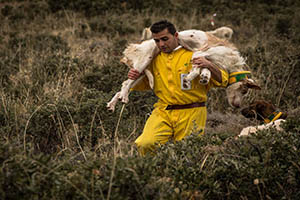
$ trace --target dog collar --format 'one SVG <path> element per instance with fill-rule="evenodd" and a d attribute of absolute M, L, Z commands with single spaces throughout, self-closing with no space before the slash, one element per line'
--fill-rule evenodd
<path fill-rule="evenodd" d="M 282 112 L 278 111 L 274 111 L 271 115 L 264 119 L 264 122 L 267 123 L 273 122 L 279 118 L 282 114 Z"/>
<path fill-rule="evenodd" d="M 251 78 L 251 72 L 249 71 L 242 71 L 238 72 L 234 72 L 229 74 L 229 81 L 228 85 L 230 85 L 237 82 L 242 81 L 240 80 Z"/>

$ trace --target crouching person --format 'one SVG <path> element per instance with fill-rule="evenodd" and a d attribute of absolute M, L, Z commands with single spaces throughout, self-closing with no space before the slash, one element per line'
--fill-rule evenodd
<path fill-rule="evenodd" d="M 154 79 L 154 92 L 159 100 L 154 106 L 154 110 L 148 119 L 146 123 L 142 134 L 137 138 L 135 142 L 141 155 L 144 155 L 149 152 L 154 152 L 158 146 L 164 144 L 171 139 L 178 141 L 192 133 L 194 126 L 199 134 L 204 134 L 204 129 L 206 121 L 207 112 L 206 107 L 207 93 L 211 87 L 226 87 L 228 80 L 228 73 L 204 58 L 198 58 L 194 64 L 201 68 L 206 67 L 211 71 L 212 77 L 208 85 L 200 85 L 198 77 L 189 83 L 182 81 L 192 68 L 191 58 L 194 52 L 184 49 L 179 43 L 178 38 L 178 34 L 173 24 L 165 20 L 153 24 L 151 27 L 152 36 L 160 52 L 147 68 L 153 73 Z M 147 79 L 143 78 L 132 90 L 145 90 L 150 89 Z M 130 69 L 128 73 L 128 78 L 135 80 L 140 76 L 139 72 L 134 69 Z"/>

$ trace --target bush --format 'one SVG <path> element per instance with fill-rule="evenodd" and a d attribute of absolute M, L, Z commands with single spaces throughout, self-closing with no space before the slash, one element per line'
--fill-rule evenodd
<path fill-rule="evenodd" d="M 300 89 L 299 84 L 299 15 L 300 5 L 298 1 L 265 1 L 257 0 L 249 2 L 237 1 L 192 1 L 188 0 L 156 1 L 107 1 L 84 0 L 66 1 L 27 1 L 18 0 L 14 1 L 2 1 L 0 39 L 0 142 L 0 199 L 299 199 L 300 178 L 299 147 L 299 119 L 290 115 L 288 120 L 283 124 L 284 132 L 278 132 L 274 130 L 262 131 L 252 137 L 242 138 L 235 138 L 240 128 L 256 122 L 246 121 L 238 114 L 239 110 L 230 109 L 223 89 L 210 90 L 208 102 L 208 127 L 206 135 L 199 137 L 194 134 L 179 142 L 171 141 L 159 148 L 156 155 L 139 156 L 134 143 L 140 133 L 157 99 L 152 91 L 142 92 L 131 92 L 129 104 L 118 103 L 115 112 L 108 111 L 106 106 L 115 93 L 120 90 L 122 82 L 127 79 L 128 68 L 119 62 L 123 51 L 128 43 L 137 42 L 144 27 L 160 19 L 167 19 L 175 23 L 179 30 L 192 29 L 211 30 L 221 26 L 228 26 L 234 29 L 233 41 L 246 59 L 254 77 L 262 88 L 262 91 L 250 92 L 245 99 L 245 104 L 257 98 L 269 100 L 284 111 L 293 111 L 299 104 Z M 213 13 L 217 13 L 214 27 L 210 22 Z"/>
<path fill-rule="evenodd" d="M 234 199 L 245 198 L 249 199 L 264 198 L 279 199 L 277 198 L 296 199 L 300 197 L 298 189 L 300 185 L 299 178 L 300 174 L 299 149 L 300 145 L 299 134 L 299 120 L 288 120 L 284 125 L 285 132 L 278 132 L 274 130 L 261 131 L 257 135 L 245 138 L 234 139 L 233 134 L 225 133 L 200 136 L 192 135 L 184 140 L 176 143 L 170 142 L 159 149 L 156 156 L 139 157 L 135 153 L 131 153 L 131 144 L 120 143 L 116 146 L 102 144 L 99 150 L 103 151 L 106 145 L 106 153 L 100 158 L 92 152 L 85 150 L 85 157 L 80 153 L 74 153 L 67 151 L 58 156 L 58 160 L 50 156 L 39 153 L 30 148 L 31 143 L 27 143 L 27 155 L 20 156 L 21 151 L 18 145 L 12 146 L 7 143 L 1 146 L 1 162 L 5 164 L 1 172 L 1 191 L 10 191 L 14 188 L 14 192 L 1 193 L 4 199 L 14 198 L 24 194 L 28 199 L 38 195 L 39 199 L 50 198 L 62 199 L 69 198 L 75 199 L 88 198 L 103 198 L 109 195 L 113 199 L 142 199 L 146 198 L 159 199 L 203 198 L 208 199 Z M 122 152 L 117 153 L 118 145 L 122 145 Z"/>

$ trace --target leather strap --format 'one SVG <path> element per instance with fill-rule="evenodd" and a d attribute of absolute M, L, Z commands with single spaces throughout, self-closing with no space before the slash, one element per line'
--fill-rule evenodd
<path fill-rule="evenodd" d="M 166 110 L 183 109 L 185 109 L 199 107 L 205 107 L 205 102 L 195 102 L 195 103 L 180 105 L 168 105 L 166 108 Z"/>

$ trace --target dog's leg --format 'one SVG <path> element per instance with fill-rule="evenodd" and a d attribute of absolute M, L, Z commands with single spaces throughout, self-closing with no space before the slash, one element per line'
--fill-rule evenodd
<path fill-rule="evenodd" d="M 133 80 L 129 79 L 123 82 L 122 85 L 121 91 L 120 91 L 114 95 L 114 96 L 111 100 L 111 101 L 107 103 L 107 108 L 112 111 L 114 112 L 117 101 L 120 100 L 124 103 L 128 103 L 129 99 L 129 95 L 130 89 L 136 85 L 145 75 L 141 75 L 137 80 Z"/>
<path fill-rule="evenodd" d="M 127 80 L 122 83 L 122 87 L 120 92 L 116 93 L 113 98 L 112 98 L 110 102 L 107 103 L 107 107 L 110 108 L 108 109 L 114 112 L 116 104 L 117 103 L 119 99 L 124 103 L 128 103 L 129 99 L 128 98 L 130 87 L 130 85 L 135 81 L 133 80 L 129 79 Z"/>
<path fill-rule="evenodd" d="M 129 79 L 123 82 L 122 85 L 122 86 L 119 97 L 123 103 L 128 103 L 129 99 L 129 92 L 132 87 L 133 87 L 146 76 L 144 75 L 140 76 L 137 80 L 133 80 Z"/>
<path fill-rule="evenodd" d="M 200 73 L 200 70 L 202 69 L 195 67 L 193 67 L 191 71 L 189 73 L 185 78 L 184 81 L 188 82 L 191 81 L 197 77 Z"/>
<path fill-rule="evenodd" d="M 144 71 L 146 76 L 147 76 L 149 83 L 149 84 L 151 88 L 152 90 L 154 86 L 154 79 L 152 73 L 151 74 L 150 70 L 146 69 Z"/>
<path fill-rule="evenodd" d="M 124 103 L 128 103 L 129 99 L 128 97 L 130 88 L 131 88 L 131 86 L 135 80 L 129 79 L 127 80 L 122 83 L 122 87 L 120 92 L 119 99 Z"/>
<path fill-rule="evenodd" d="M 205 68 L 200 69 L 200 68 L 195 67 L 193 68 L 192 68 L 191 72 L 185 77 L 184 82 L 188 82 L 191 81 L 199 75 L 200 75 L 200 78 L 199 83 L 203 85 L 207 85 L 208 84 L 211 77 L 211 73 L 209 69 Z"/>
<path fill-rule="evenodd" d="M 107 103 L 107 108 L 113 112 L 114 112 L 117 101 L 118 102 L 120 94 L 120 92 L 118 92 L 118 94 L 117 92 L 113 98 L 112 98 L 110 102 Z"/>

